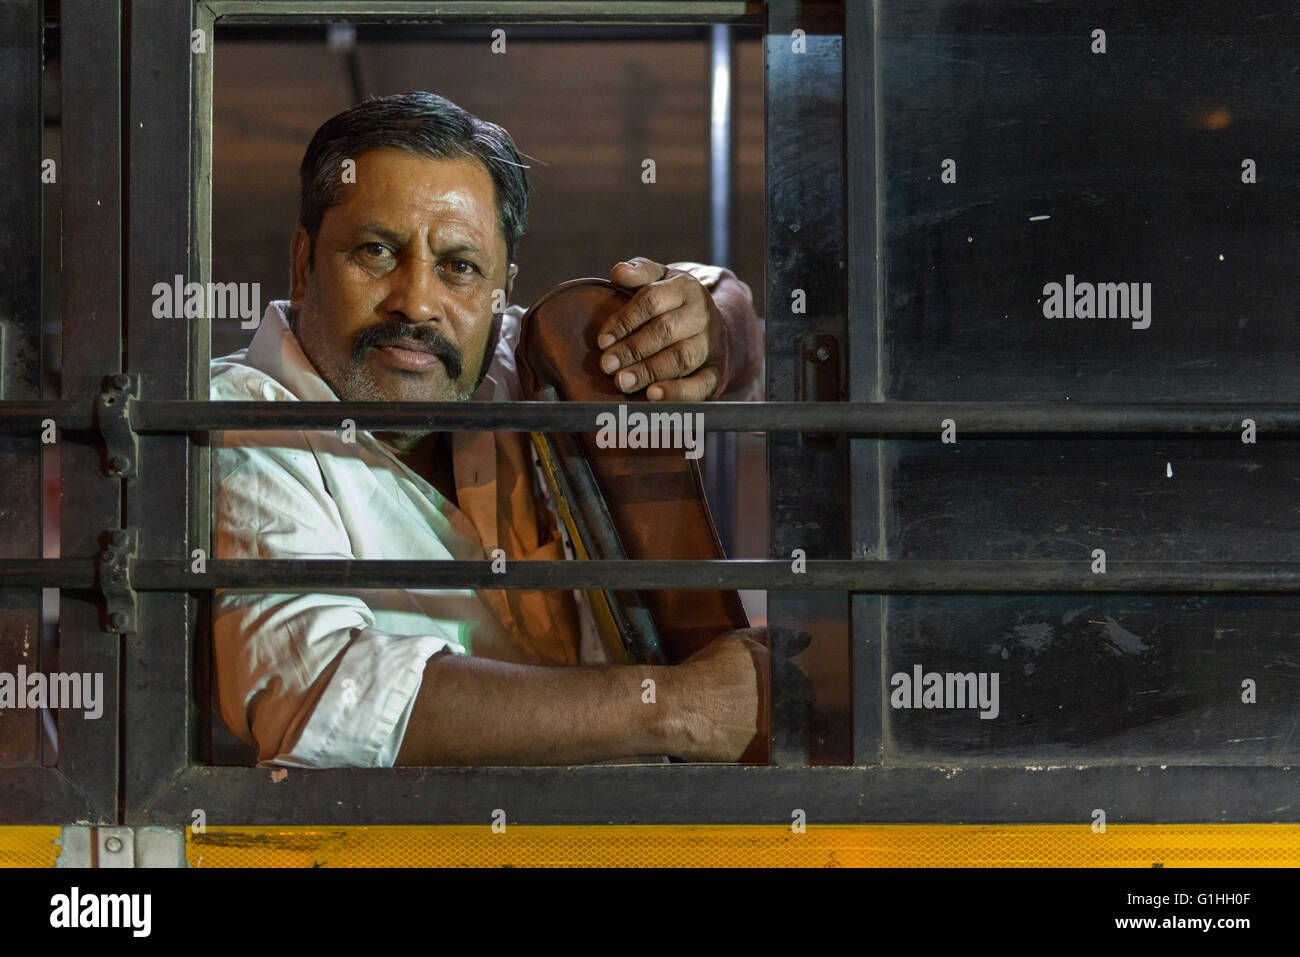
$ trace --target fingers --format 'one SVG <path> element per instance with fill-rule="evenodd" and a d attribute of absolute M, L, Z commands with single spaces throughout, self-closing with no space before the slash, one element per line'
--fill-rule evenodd
<path fill-rule="evenodd" d="M 705 401 L 714 394 L 718 386 L 719 378 L 717 371 L 712 367 L 702 369 L 690 376 L 669 381 L 656 382 L 648 387 L 647 396 L 652 402 L 694 402 Z"/>
<path fill-rule="evenodd" d="M 646 284 L 663 279 L 669 271 L 669 267 L 657 263 L 644 257 L 633 257 L 632 259 L 616 264 L 611 271 L 610 280 L 617 285 L 631 289 L 638 288 Z"/>
<path fill-rule="evenodd" d="M 702 333 L 679 339 L 670 338 L 671 334 L 659 330 L 658 321 L 625 342 L 620 344 L 601 358 L 602 370 L 615 375 L 615 384 L 622 392 L 635 392 L 653 383 L 682 378 L 701 368 L 710 353 L 707 334 Z M 671 326 L 672 320 L 668 317 L 659 317 Z"/>
<path fill-rule="evenodd" d="M 597 347 L 607 350 L 617 342 L 622 341 L 654 319 L 678 310 L 683 312 L 676 320 L 687 325 L 674 331 L 689 335 L 700 331 L 707 326 L 708 316 L 703 287 L 692 277 L 683 273 L 673 273 L 666 268 L 644 260 L 648 265 L 634 270 L 619 264 L 611 274 L 635 275 L 641 277 L 650 276 L 655 268 L 659 271 L 650 279 L 636 283 L 637 291 L 629 302 L 605 321 L 597 336 Z"/>
<path fill-rule="evenodd" d="M 646 393 L 649 400 L 702 401 L 712 395 L 718 384 L 717 371 L 704 368 L 710 357 L 710 308 L 707 295 L 697 279 L 640 257 L 630 262 L 618 264 L 611 272 L 611 279 L 638 290 L 630 301 L 603 324 L 597 335 L 597 346 L 604 351 L 600 363 L 602 370 L 614 376 L 616 388 L 629 394 L 659 383 Z"/>

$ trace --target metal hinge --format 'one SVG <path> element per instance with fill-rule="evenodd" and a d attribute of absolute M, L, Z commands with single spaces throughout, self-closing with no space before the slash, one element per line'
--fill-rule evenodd
<path fill-rule="evenodd" d="M 144 827 L 110 826 L 98 827 L 77 825 L 63 827 L 56 843 L 62 849 L 55 863 L 55 868 L 179 868 L 188 866 L 185 857 L 185 835 L 183 827 Z"/>
<path fill-rule="evenodd" d="M 105 549 L 100 553 L 97 568 L 98 585 L 106 601 L 100 629 L 110 633 L 135 634 L 137 615 L 136 593 L 130 582 L 130 561 L 137 554 L 138 532 L 132 528 L 110 530 L 105 536 Z"/>
<path fill-rule="evenodd" d="M 105 465 L 107 475 L 122 478 L 135 478 L 138 458 L 138 438 L 130 424 L 130 406 L 133 398 L 138 397 L 139 376 L 134 374 L 118 373 L 112 377 L 112 386 L 105 389 L 99 398 L 97 408 L 97 422 L 107 450 Z"/>

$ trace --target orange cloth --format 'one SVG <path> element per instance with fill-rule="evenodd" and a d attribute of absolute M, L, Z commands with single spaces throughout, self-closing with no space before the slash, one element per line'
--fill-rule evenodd
<path fill-rule="evenodd" d="M 458 505 L 477 529 L 487 557 L 495 547 L 503 548 L 508 562 L 534 560 L 566 560 L 565 548 L 551 512 L 536 496 L 530 440 L 526 433 L 507 432 L 489 433 L 455 433 L 452 438 L 459 466 L 475 458 L 486 466 L 485 456 L 491 455 L 495 463 L 495 480 L 488 480 L 487 469 L 456 473 Z M 476 593 L 488 604 L 503 627 L 514 636 L 521 650 L 540 664 L 578 664 L 581 635 L 578 613 L 572 590 L 543 591 L 512 589 L 481 589 Z"/>
<path fill-rule="evenodd" d="M 496 546 L 504 549 L 507 560 L 565 560 L 567 556 L 554 516 L 536 492 L 530 437 L 525 433 L 460 432 L 451 434 L 458 505 L 473 525 L 487 557 Z M 719 384 L 712 397 L 744 402 L 760 396 L 762 381 L 763 341 L 749 288 L 727 269 L 681 261 L 669 267 L 693 274 L 709 291 L 721 321 L 711 332 L 711 346 L 722 359 Z M 578 664 L 582 637 L 580 621 L 573 591 L 527 591 L 515 589 L 480 589 L 478 593 L 524 654 L 539 664 Z M 523 398 L 513 382 L 514 346 L 522 310 L 512 306 L 496 331 L 500 335 L 492 350 L 497 363 L 510 370 L 510 375 L 494 378 L 491 370 L 475 397 L 500 401 Z"/>

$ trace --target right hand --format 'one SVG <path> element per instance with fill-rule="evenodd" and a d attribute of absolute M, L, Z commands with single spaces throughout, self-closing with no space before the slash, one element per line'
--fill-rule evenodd
<path fill-rule="evenodd" d="M 672 753 L 687 760 L 735 762 L 744 757 L 750 762 L 766 763 L 769 722 L 766 706 L 768 678 L 767 628 L 749 628 L 723 634 L 673 669 L 678 679 L 678 702 L 682 709 L 679 744 Z"/>

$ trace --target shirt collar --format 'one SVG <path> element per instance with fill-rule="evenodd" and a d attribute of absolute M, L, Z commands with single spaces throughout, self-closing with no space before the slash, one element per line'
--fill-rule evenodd
<path fill-rule="evenodd" d="M 338 397 L 321 377 L 304 353 L 296 336 L 289 327 L 287 314 L 290 302 L 278 300 L 269 303 L 263 318 L 246 352 L 245 361 L 276 379 L 301 401 L 339 401 Z"/>

